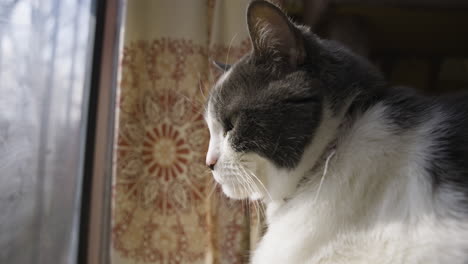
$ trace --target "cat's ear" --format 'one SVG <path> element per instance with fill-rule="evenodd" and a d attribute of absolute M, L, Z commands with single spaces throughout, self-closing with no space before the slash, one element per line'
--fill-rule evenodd
<path fill-rule="evenodd" d="M 231 67 L 231 65 L 222 63 L 214 60 L 211 62 L 213 62 L 213 66 L 214 65 L 219 69 L 225 72 L 229 70 Z"/>
<path fill-rule="evenodd" d="M 250 36 L 253 45 L 254 53 L 272 55 L 274 59 L 278 59 L 288 62 L 293 66 L 301 64 L 305 58 L 305 50 L 303 37 L 300 31 L 278 7 L 271 3 L 264 1 L 252 1 L 247 10 L 247 23 Z"/>

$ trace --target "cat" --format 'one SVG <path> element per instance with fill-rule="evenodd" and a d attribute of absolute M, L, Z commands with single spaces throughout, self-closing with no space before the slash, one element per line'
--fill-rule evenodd
<path fill-rule="evenodd" d="M 306 27 L 294 24 L 275 4 L 258 0 L 250 3 L 247 9 L 247 25 L 253 50 L 233 65 L 220 65 L 225 70 L 209 94 L 206 107 L 205 118 L 210 134 L 206 163 L 225 194 L 230 198 L 260 200 L 266 204 L 267 231 L 250 257 L 253 264 L 300 263 L 468 263 L 468 96 L 426 97 L 404 87 L 390 87 L 380 73 L 370 63 L 336 43 L 319 38 Z"/>

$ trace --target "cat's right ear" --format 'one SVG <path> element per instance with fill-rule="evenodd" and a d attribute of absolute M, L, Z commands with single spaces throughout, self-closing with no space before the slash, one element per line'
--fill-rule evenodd
<path fill-rule="evenodd" d="M 282 10 L 270 2 L 255 0 L 249 4 L 247 11 L 247 22 L 249 34 L 252 42 L 254 53 L 270 57 L 275 61 L 281 61 L 289 63 L 292 66 L 296 66 L 302 63 L 305 58 L 305 50 L 303 36 L 299 29 L 289 19 Z"/>
<path fill-rule="evenodd" d="M 231 65 L 222 63 L 217 61 L 213 60 L 213 65 L 217 66 L 215 67 L 225 72 L 229 70 L 231 67 Z"/>

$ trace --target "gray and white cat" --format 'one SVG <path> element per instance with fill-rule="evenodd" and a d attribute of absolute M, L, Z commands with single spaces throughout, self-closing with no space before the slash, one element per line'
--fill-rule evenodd
<path fill-rule="evenodd" d="M 210 141 L 206 162 L 226 195 L 235 199 L 260 199 L 266 204 L 268 229 L 251 258 L 253 264 L 301 263 L 468 263 L 468 96 L 438 98 L 424 97 L 404 88 L 389 87 L 381 75 L 369 63 L 337 44 L 318 38 L 306 28 L 292 23 L 281 10 L 269 2 L 254 1 L 248 6 L 247 23 L 253 47 L 252 51 L 232 66 L 228 66 L 209 96 L 205 116 L 210 132 Z"/>

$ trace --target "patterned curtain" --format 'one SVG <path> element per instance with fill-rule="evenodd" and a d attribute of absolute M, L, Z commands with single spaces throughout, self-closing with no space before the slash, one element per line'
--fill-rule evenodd
<path fill-rule="evenodd" d="M 251 228 L 259 218 L 250 216 L 247 203 L 227 200 L 215 185 L 204 161 L 208 143 L 209 135 L 202 116 L 206 94 L 219 74 L 211 65 L 210 59 L 232 62 L 247 52 L 250 48 L 245 22 L 245 13 L 248 0 L 128 0 L 118 102 L 118 124 L 116 146 L 115 174 L 113 186 L 112 245 L 111 256 L 112 264 L 154 263 L 245 263 L 258 230 Z"/>

